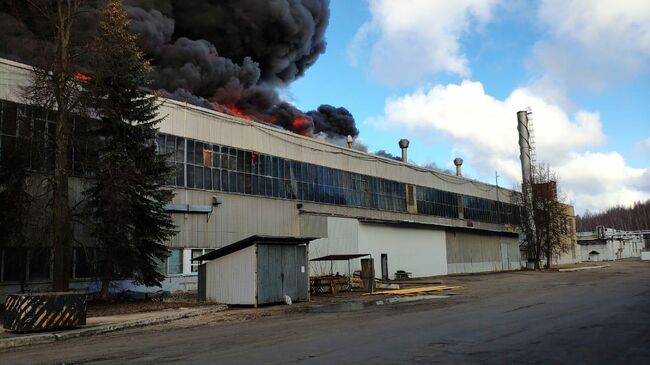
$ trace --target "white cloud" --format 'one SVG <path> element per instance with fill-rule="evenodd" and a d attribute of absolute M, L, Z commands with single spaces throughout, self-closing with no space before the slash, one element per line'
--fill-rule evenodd
<path fill-rule="evenodd" d="M 567 87 L 589 87 L 593 89 L 602 89 L 611 83 L 626 81 L 640 74 L 647 72 L 650 64 L 650 0 L 543 0 L 538 9 L 538 18 L 543 28 L 547 31 L 549 38 L 539 42 L 533 47 L 533 56 L 536 66 L 541 67 L 545 76 Z"/>
<path fill-rule="evenodd" d="M 354 65 L 359 63 L 359 55 L 372 40 L 369 58 L 371 75 L 384 82 L 395 84 L 406 84 L 417 80 L 425 75 L 436 72 L 447 72 L 467 77 L 471 73 L 467 60 L 461 49 L 458 39 L 474 25 L 481 26 L 490 21 L 494 7 L 501 0 L 465 0 L 443 1 L 419 0 L 369 0 L 371 19 L 360 27 L 348 48 L 349 59 Z"/>
<path fill-rule="evenodd" d="M 585 152 L 587 153 L 570 153 L 564 164 L 560 164 L 557 168 L 560 179 L 569 194 L 581 207 L 595 211 L 608 207 L 620 204 L 628 205 L 636 201 L 650 199 L 650 186 L 647 182 L 650 175 L 650 169 L 637 169 L 627 166 L 623 157 L 618 152 L 596 153 Z"/>
<path fill-rule="evenodd" d="M 528 88 L 517 88 L 503 101 L 488 95 L 480 82 L 465 81 L 460 84 L 440 85 L 388 100 L 385 106 L 384 115 L 373 120 L 390 128 L 406 129 L 413 138 L 423 140 L 432 135 L 447 137 L 453 148 L 467 151 L 466 162 L 486 177 L 492 176 L 495 170 L 511 181 L 520 181 L 521 175 L 519 162 L 516 111 L 532 106 L 538 160 L 547 162 L 558 170 L 563 188 L 576 203 L 578 211 L 585 209 L 597 210 L 615 203 L 629 204 L 635 200 L 650 196 L 650 187 L 645 187 L 644 173 L 650 176 L 650 169 L 634 169 L 627 166 L 622 156 L 616 152 L 604 153 L 581 152 L 584 148 L 603 144 L 606 140 L 598 113 L 581 110 L 570 115 L 557 105 L 535 94 Z"/>

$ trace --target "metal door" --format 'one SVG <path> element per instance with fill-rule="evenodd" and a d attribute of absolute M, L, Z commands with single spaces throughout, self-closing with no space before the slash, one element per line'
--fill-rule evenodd
<path fill-rule="evenodd" d="M 388 261 L 387 254 L 381 254 L 381 271 L 382 279 L 384 280 L 388 280 L 389 278 L 388 265 Z"/>
<path fill-rule="evenodd" d="M 257 245 L 257 260 L 258 304 L 276 303 L 284 301 L 284 295 L 290 296 L 293 301 L 303 301 L 307 300 L 308 282 L 308 275 L 306 265 L 306 246 L 288 245 Z"/>
<path fill-rule="evenodd" d="M 262 304 L 279 302 L 283 301 L 282 274 L 282 253 L 281 246 L 271 245 L 257 245 L 257 303 Z"/>
<path fill-rule="evenodd" d="M 303 301 L 307 300 L 308 282 L 308 275 L 306 265 L 306 246 L 292 245 L 288 245 L 286 246 L 282 246 L 282 280 L 283 294 L 291 297 L 293 301 Z"/>
<path fill-rule="evenodd" d="M 502 268 L 502 270 L 510 270 L 510 263 L 508 249 L 510 244 L 502 242 L 501 245 Z"/>

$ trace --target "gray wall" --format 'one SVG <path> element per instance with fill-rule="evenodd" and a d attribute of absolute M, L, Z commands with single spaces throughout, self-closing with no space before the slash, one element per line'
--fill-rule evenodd
<path fill-rule="evenodd" d="M 518 239 L 504 236 L 459 232 L 448 230 L 446 235 L 448 274 L 510 270 L 516 270 L 521 268 L 521 259 Z"/>

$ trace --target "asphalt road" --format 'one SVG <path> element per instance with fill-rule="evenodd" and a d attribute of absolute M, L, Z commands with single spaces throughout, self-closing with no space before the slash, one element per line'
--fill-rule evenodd
<path fill-rule="evenodd" d="M 416 302 L 368 306 L 359 310 L 352 305 L 332 313 L 305 313 L 305 307 L 293 306 L 288 314 L 283 307 L 246 310 L 104 335 L 0 352 L 0 364 L 283 364 L 287 363 L 332 364 L 476 363 L 515 364 L 650 364 L 650 263 L 635 261 L 612 262 L 609 268 L 588 271 L 559 273 L 539 273 L 521 272 L 467 276 L 448 279 L 449 283 L 463 285 L 462 295 Z"/>

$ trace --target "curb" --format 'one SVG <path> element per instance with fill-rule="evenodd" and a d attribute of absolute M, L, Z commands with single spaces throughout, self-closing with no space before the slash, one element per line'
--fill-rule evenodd
<path fill-rule="evenodd" d="M 169 315 L 162 317 L 156 317 L 111 324 L 101 325 L 96 327 L 76 329 L 57 333 L 51 333 L 37 334 L 0 340 L 0 350 L 31 345 L 43 344 L 75 338 L 95 335 L 118 331 L 124 329 L 160 324 L 182 319 L 223 311 L 227 309 L 227 305 L 219 305 L 206 308 L 200 309 L 189 312 Z"/>
<path fill-rule="evenodd" d="M 571 272 L 588 270 L 599 269 L 608 267 L 611 265 L 600 265 L 598 266 L 588 266 L 572 268 L 560 269 L 557 270 L 560 272 Z"/>

